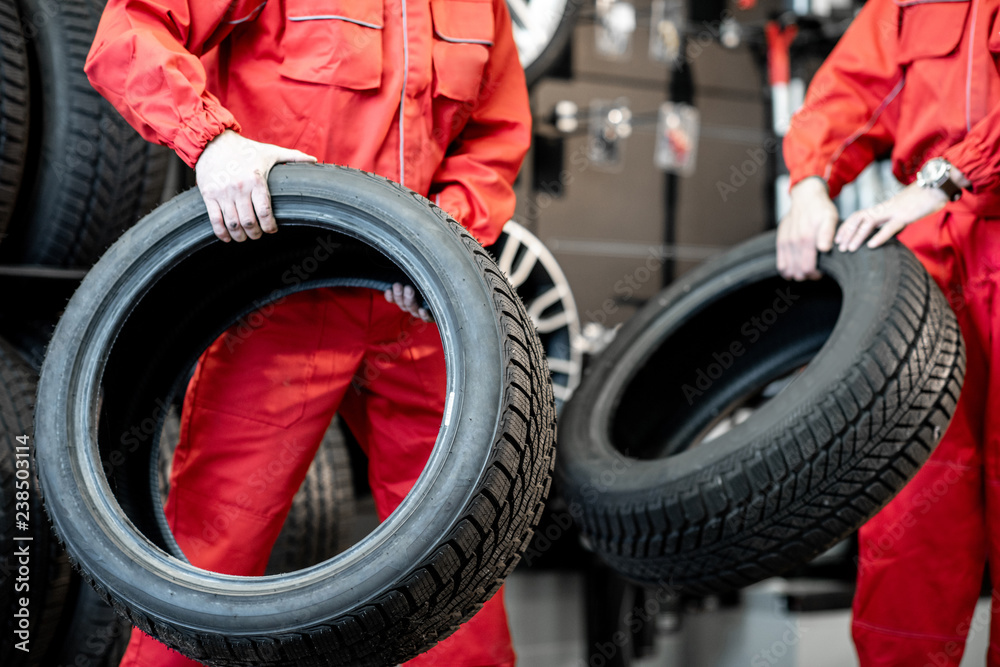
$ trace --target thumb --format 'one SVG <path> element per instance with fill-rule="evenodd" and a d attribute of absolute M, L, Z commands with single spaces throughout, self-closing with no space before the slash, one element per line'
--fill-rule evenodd
<path fill-rule="evenodd" d="M 300 151 L 286 148 L 280 148 L 275 156 L 275 162 L 305 162 L 314 163 L 318 162 L 317 158 Z"/>
<path fill-rule="evenodd" d="M 828 252 L 832 249 L 836 227 L 837 219 L 836 215 L 829 215 L 823 220 L 817 230 L 816 243 L 817 250 L 821 252 Z"/>

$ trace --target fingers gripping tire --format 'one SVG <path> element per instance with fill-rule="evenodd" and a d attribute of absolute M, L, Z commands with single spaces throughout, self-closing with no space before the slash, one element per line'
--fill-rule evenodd
<path fill-rule="evenodd" d="M 200 195 L 194 190 L 166 203 L 120 239 L 89 273 L 61 318 L 43 368 L 36 424 L 41 482 L 50 516 L 72 559 L 98 590 L 140 628 L 192 658 L 211 665 L 380 665 L 401 663 L 447 636 L 497 590 L 527 545 L 549 487 L 553 458 L 554 405 L 544 355 L 526 312 L 496 266 L 471 236 L 423 198 L 381 178 L 333 166 L 289 165 L 275 168 L 268 181 L 281 232 L 252 243 L 224 244 L 214 239 Z M 150 445 L 182 370 L 238 316 L 288 293 L 343 280 L 344 276 L 408 280 L 418 287 L 434 315 L 442 340 L 447 370 L 445 417 L 427 467 L 401 506 L 373 532 L 341 555 L 308 569 L 266 577 L 234 578 L 201 570 L 170 556 L 150 500 Z M 308 269 L 309 281 L 289 280 L 290 268 Z"/>
<path fill-rule="evenodd" d="M 743 245 L 685 276 L 637 314 L 593 365 L 566 410 L 561 430 L 560 483 L 594 550 L 619 572 L 639 582 L 664 584 L 701 593 L 727 590 L 778 574 L 817 555 L 859 527 L 898 492 L 930 454 L 947 427 L 959 395 L 964 372 L 964 350 L 955 317 L 937 286 L 910 252 L 897 242 L 881 250 L 825 254 L 820 259 L 823 281 L 789 284 L 776 275 L 773 233 Z M 743 410 L 750 417 L 720 435 L 719 422 Z M 788 386 L 765 402 L 781 384 Z"/>

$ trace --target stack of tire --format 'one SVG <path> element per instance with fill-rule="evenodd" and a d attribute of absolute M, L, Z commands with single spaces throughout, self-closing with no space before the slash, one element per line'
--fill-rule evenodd
<path fill-rule="evenodd" d="M 5 0 L 2 11 L 3 54 L 0 97 L 3 117 L 0 223 L 6 234 L 0 245 L 0 262 L 7 264 L 30 264 L 61 267 L 89 267 L 116 237 L 161 200 L 169 153 L 143 140 L 90 85 L 82 68 L 104 6 L 104 0 Z"/>
<path fill-rule="evenodd" d="M 87 269 L 124 230 L 159 203 L 164 187 L 169 153 L 144 141 L 89 84 L 82 69 L 104 5 L 105 0 L 5 0 L 0 5 L 0 264 L 10 267 L 28 266 L 49 269 Z M 0 464 L 0 522 L 4 544 L 31 545 L 26 577 L 13 547 L 5 550 L 0 603 L 5 629 L 0 642 L 0 663 L 11 666 L 85 664 L 97 666 L 116 663 L 113 648 L 124 634 L 113 613 L 69 567 L 68 559 L 51 533 L 40 501 L 33 458 L 17 454 L 33 453 L 31 424 L 35 381 L 48 336 L 59 312 L 2 312 L 3 332 L 17 347 L 0 339 L 0 408 L 2 412 Z M 29 603 L 30 643 L 21 645 L 16 631 L 22 619 L 13 618 L 23 594 Z M 24 524 L 33 540 L 12 541 Z"/>
<path fill-rule="evenodd" d="M 82 69 L 106 0 L 0 0 L 0 266 L 44 268 L 52 276 L 67 268 L 71 279 L 90 267 L 122 233 L 162 201 L 169 169 L 178 165 L 167 150 L 144 141 L 90 85 Z M 11 665 L 116 664 L 129 629 L 70 567 L 61 546 L 50 536 L 35 484 L 33 459 L 31 466 L 32 529 L 40 532 L 34 545 L 31 577 L 32 651 L 18 651 L 12 625 L 0 641 L 0 664 Z M 336 426 L 332 427 L 298 497 L 277 546 L 269 571 L 279 572 L 307 567 L 347 547 L 354 494 L 345 445 Z M 6 375 L 2 381 L 10 396 L 0 438 L 9 445 L 0 451 L 2 512 L 0 518 L 5 544 L 15 530 L 16 498 L 26 490 L 16 487 L 16 437 L 31 436 L 31 401 L 38 372 L 64 299 L 56 298 L 54 308 L 40 302 L 27 313 L 0 312 L 0 344 Z M 564 48 L 569 27 L 563 27 L 552 45 L 533 57 L 529 74 L 535 80 L 554 58 L 545 54 Z M 173 451 L 175 420 L 165 423 L 161 451 Z M 5 596 L 15 589 L 5 576 L 17 572 L 9 554 L 2 571 Z M 0 606 L 9 625 L 18 623 L 9 612 L 18 600 L 2 596 Z M 576 375 L 564 375 L 564 382 L 572 382 Z M 570 23 L 570 11 L 561 23 Z"/>

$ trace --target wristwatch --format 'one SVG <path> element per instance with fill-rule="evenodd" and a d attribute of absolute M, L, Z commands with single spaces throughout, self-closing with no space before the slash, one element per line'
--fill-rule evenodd
<path fill-rule="evenodd" d="M 962 195 L 962 189 L 950 178 L 953 167 L 946 159 L 938 157 L 930 160 L 921 168 L 917 174 L 916 181 L 919 186 L 925 188 L 937 188 L 943 191 L 948 197 L 950 201 L 958 201 Z"/>

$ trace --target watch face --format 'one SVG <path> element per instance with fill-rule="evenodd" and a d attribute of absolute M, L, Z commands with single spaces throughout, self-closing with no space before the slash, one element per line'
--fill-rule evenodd
<path fill-rule="evenodd" d="M 922 186 L 929 187 L 939 187 L 947 180 L 950 170 L 950 164 L 942 158 L 935 158 L 928 162 L 919 173 L 919 178 Z"/>

